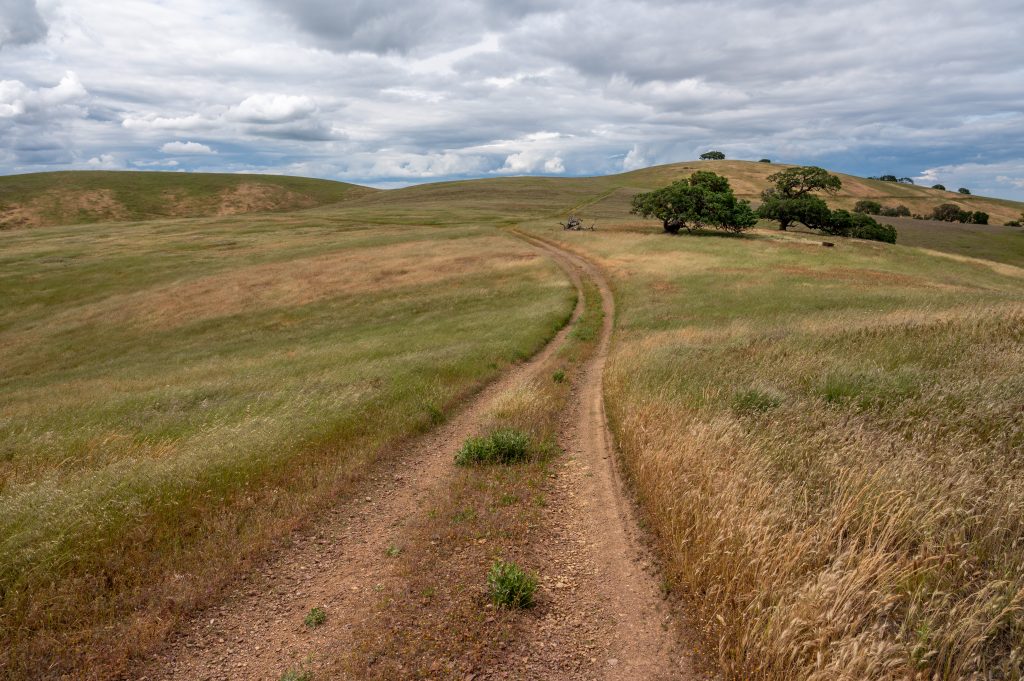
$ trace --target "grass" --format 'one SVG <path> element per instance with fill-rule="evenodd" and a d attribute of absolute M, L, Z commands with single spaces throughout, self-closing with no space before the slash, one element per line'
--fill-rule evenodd
<path fill-rule="evenodd" d="M 511 608 L 528 608 L 534 605 L 534 597 L 538 584 L 537 577 L 526 572 L 514 563 L 501 560 L 496 560 L 487 574 L 488 591 L 493 603 L 497 606 Z"/>
<path fill-rule="evenodd" d="M 565 322 L 574 295 L 560 270 L 514 240 L 479 227 L 374 227 L 314 215 L 192 221 L 155 221 L 137 225 L 47 228 L 6 234 L 0 282 L 0 339 L 7 351 L 0 358 L 0 653 L 8 669 L 110 669 L 158 642 L 177 617 L 215 597 L 227 577 L 354 485 L 374 462 L 401 450 L 396 444 L 435 425 L 437 418 L 510 364 L 534 353 Z"/>
<path fill-rule="evenodd" d="M 451 484 L 433 494 L 425 503 L 429 510 L 413 520 L 409 537 L 403 538 L 402 573 L 383 593 L 373 621 L 380 624 L 360 631 L 353 649 L 341 655 L 329 672 L 332 677 L 355 676 L 368 679 L 462 677 L 482 669 L 500 668 L 510 660 L 530 653 L 520 645 L 524 630 L 535 622 L 520 608 L 495 607 L 483 579 L 498 561 L 515 563 L 524 572 L 521 576 L 508 567 L 495 571 L 496 582 L 511 603 L 522 604 L 542 592 L 539 582 L 530 589 L 532 570 L 543 572 L 546 564 L 538 549 L 555 541 L 548 533 L 550 513 L 543 501 L 558 464 L 556 437 L 559 419 L 571 396 L 570 382 L 557 383 L 548 378 L 557 366 L 570 372 L 591 357 L 596 340 L 583 341 L 570 332 L 563 346 L 527 379 L 498 396 L 488 409 L 480 432 L 488 433 L 509 428 L 527 435 L 531 443 L 545 447 L 545 455 L 531 457 L 516 466 L 458 466 Z M 601 326 L 602 311 L 597 290 L 587 285 L 582 315 L 575 321 L 575 326 Z M 410 597 L 430 589 L 431 597 Z"/>
<path fill-rule="evenodd" d="M 1021 367 L 1022 231 L 914 224 L 896 247 L 838 239 L 834 249 L 821 249 L 820 238 L 762 230 L 745 239 L 665 238 L 656 225 L 627 217 L 630 197 L 706 166 L 730 176 L 740 195 L 755 196 L 776 166 L 727 161 L 668 165 L 606 178 L 505 178 L 344 195 L 344 204 L 292 214 L 53 227 L 4 233 L 0 266 L 0 536 L 0 668 L 13 675 L 53 665 L 54 674 L 91 669 L 98 676 L 157 646 L 176 619 L 215 599 L 227 579 L 356 483 L 404 439 L 430 428 L 504 366 L 530 355 L 565 321 L 572 294 L 559 271 L 495 229 L 519 224 L 591 255 L 612 276 L 619 316 L 605 381 L 609 416 L 629 476 L 667 560 L 666 586 L 688 598 L 726 677 L 774 679 L 1021 678 L 1023 584 Z M 367 634 L 349 660 L 361 674 L 369 661 L 400 659 L 458 667 L 458 659 L 494 660 L 493 641 L 512 643 L 527 620 L 513 610 L 489 623 L 481 605 L 480 577 L 498 557 L 538 569 L 530 544 L 542 533 L 551 457 L 536 457 L 518 466 L 464 466 L 394 557 L 405 568 L 406 581 L 380 592 L 388 626 Z M 501 396 L 480 433 L 512 428 L 548 453 L 569 386 L 553 377 L 589 357 L 601 320 L 589 287 L 586 312 L 557 356 L 532 380 Z M 867 197 L 902 203 L 919 212 L 951 198 L 938 191 L 846 178 L 837 206 Z M 952 196 L 967 208 L 1016 217 L 1020 203 Z M 555 225 L 570 209 L 599 224 L 597 233 L 564 234 Z M 367 677 L 405 674 L 380 663 Z"/>
<path fill-rule="evenodd" d="M 307 614 L 304 619 L 303 622 L 307 628 L 314 629 L 325 623 L 327 619 L 327 614 L 324 608 L 320 607 L 314 607 Z"/>
<path fill-rule="evenodd" d="M 512 464 L 524 461 L 531 455 L 531 443 L 529 435 L 519 430 L 513 429 L 496 429 L 484 437 L 469 437 L 454 458 L 457 465 L 490 464 Z"/>
<path fill-rule="evenodd" d="M 1024 387 L 1024 279 L 1011 269 L 929 255 L 913 248 L 840 240 L 835 249 L 823 249 L 810 239 L 763 234 L 743 239 L 667 238 L 626 220 L 597 235 L 566 235 L 536 223 L 534 228 L 598 258 L 612 275 L 617 303 L 617 328 L 605 380 L 609 417 L 629 477 L 668 564 L 667 581 L 691 606 L 725 677 L 771 679 L 1022 678 L 1024 666 L 1024 421 L 1020 417 Z"/>
<path fill-rule="evenodd" d="M 284 176 L 232 174 L 117 171 L 66 171 L 4 176 L 0 178 L 0 230 L 70 224 L 83 224 L 107 221 L 133 221 L 164 217 L 193 217 L 308 208 L 332 204 L 373 193 L 373 189 L 334 181 Z"/>

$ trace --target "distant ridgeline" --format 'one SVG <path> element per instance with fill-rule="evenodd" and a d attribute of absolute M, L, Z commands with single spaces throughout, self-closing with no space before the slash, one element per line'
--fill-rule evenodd
<path fill-rule="evenodd" d="M 0 230 L 21 229 L 63 224 L 134 221 L 157 218 L 198 217 L 311 208 L 359 197 L 377 191 L 369 188 L 335 181 L 283 176 L 259 175 L 120 171 L 69 171 L 6 176 L 0 177 Z"/>

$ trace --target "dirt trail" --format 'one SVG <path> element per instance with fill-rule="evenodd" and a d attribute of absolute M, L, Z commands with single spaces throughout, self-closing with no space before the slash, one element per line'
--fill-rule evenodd
<path fill-rule="evenodd" d="M 551 619 L 562 626 L 538 627 L 534 648 L 543 645 L 550 671 L 534 678 L 633 680 L 701 679 L 682 641 L 689 639 L 661 595 L 659 579 L 653 558 L 642 540 L 634 508 L 622 484 L 605 413 L 602 382 L 614 321 L 614 299 L 602 271 L 586 259 L 548 242 L 520 235 L 546 252 L 566 268 L 574 269 L 599 287 L 605 317 L 597 349 L 573 390 L 572 408 L 563 417 L 559 441 L 566 455 L 562 458 L 557 487 L 549 504 L 555 508 L 557 542 L 553 542 L 549 561 L 561 577 L 551 597 L 555 602 Z M 596 654 L 588 660 L 591 664 L 568 675 L 557 663 L 573 647 L 583 646 L 590 639 Z"/>
<path fill-rule="evenodd" d="M 355 642 L 355 632 L 371 622 L 374 589 L 398 579 L 396 563 L 388 557 L 386 548 L 401 541 L 403 530 L 424 508 L 432 492 L 443 488 L 452 477 L 452 457 L 466 437 L 476 434 L 490 401 L 537 369 L 562 345 L 571 323 L 540 353 L 486 388 L 454 418 L 409 446 L 400 471 L 379 475 L 356 499 L 337 506 L 314 527 L 238 583 L 223 603 L 197 616 L 158 656 L 132 675 L 132 679 L 279 679 L 286 670 L 310 666 Z M 605 315 L 598 349 L 574 387 L 573 405 L 561 425 L 560 441 L 565 451 L 550 502 L 557 545 L 551 547 L 548 573 L 559 575 L 550 593 L 552 608 L 523 645 L 538 652 L 528 669 L 503 668 L 481 677 L 519 678 L 696 679 L 672 618 L 661 597 L 653 563 L 643 547 L 631 505 L 621 486 L 605 418 L 601 381 L 614 318 L 613 298 L 600 270 L 574 253 L 520 234 L 560 264 L 581 292 L 580 277 L 592 280 L 600 289 Z M 303 626 L 303 617 L 313 606 L 323 606 L 330 615 L 324 625 L 312 631 Z M 582 295 L 572 318 L 582 313 Z"/>

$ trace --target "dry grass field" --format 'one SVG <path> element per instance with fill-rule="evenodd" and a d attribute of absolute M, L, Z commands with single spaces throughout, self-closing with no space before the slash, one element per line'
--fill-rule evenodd
<path fill-rule="evenodd" d="M 562 234 L 538 223 L 534 229 L 592 256 L 612 273 L 618 306 L 617 335 L 605 382 L 610 415 L 625 467 L 667 559 L 670 585 L 691 604 L 726 677 L 739 679 L 1019 679 L 1024 671 L 1024 355 L 1024 270 L 940 257 L 912 248 L 844 240 L 829 250 L 810 237 L 764 232 L 745 238 L 664 236 L 657 226 L 622 220 L 598 234 Z"/>
<path fill-rule="evenodd" d="M 533 353 L 567 320 L 576 294 L 560 270 L 500 228 L 515 226 L 559 242 L 601 264 L 612 282 L 618 314 L 604 383 L 609 414 L 624 466 L 666 564 L 666 588 L 687 601 L 712 659 L 729 679 L 1021 679 L 1024 675 L 1024 239 L 1021 229 L 903 222 L 897 246 L 839 238 L 829 250 L 813 235 L 759 229 L 743 237 L 663 235 L 659 226 L 628 215 L 630 197 L 704 167 L 727 174 L 740 194 L 755 197 L 776 165 L 724 161 L 678 164 L 597 179 L 505 178 L 353 193 L 340 203 L 288 213 L 222 217 L 211 202 L 205 217 L 47 227 L 0 233 L 0 592 L 0 669 L 16 678 L 44 664 L 67 670 L 148 650 L 195 608 L 215 600 L 226 579 L 251 565 L 292 531 L 354 487 L 377 461 L 389 466 L 394 443 L 430 428 L 504 367 Z M 437 512 L 452 515 L 472 505 L 477 515 L 452 522 L 441 541 L 458 544 L 491 521 L 497 533 L 535 518 L 534 507 L 498 504 L 505 493 L 520 498 L 546 474 L 542 460 L 516 478 L 468 470 Z M 1022 205 L 846 177 L 835 206 L 870 197 L 920 210 L 951 199 L 1000 220 L 1018 216 Z M 418 602 L 392 604 L 396 631 L 433 637 L 409 653 L 427 661 L 445 628 L 416 620 Z M 504 415 L 543 440 L 551 414 L 523 392 Z M 597 232 L 565 233 L 556 225 L 571 210 L 598 224 Z M 367 637 L 352 660 L 391 650 L 389 643 Z M 551 405 L 567 399 L 560 386 L 543 385 Z M 403 556 L 411 572 L 425 568 L 420 554 Z"/>
<path fill-rule="evenodd" d="M 374 227 L 329 216 L 302 215 L 46 228 L 5 234 L 0 262 L 0 339 L 6 350 L 0 358 L 0 613 L 2 668 L 19 671 L 94 663 L 145 648 L 164 634 L 177 616 L 212 597 L 227 577 L 351 485 L 398 440 L 428 428 L 507 364 L 532 354 L 566 321 L 575 293 L 558 269 L 512 238 L 482 228 Z"/>

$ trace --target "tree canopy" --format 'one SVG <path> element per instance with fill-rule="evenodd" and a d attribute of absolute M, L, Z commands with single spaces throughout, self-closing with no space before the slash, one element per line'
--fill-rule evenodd
<path fill-rule="evenodd" d="M 773 185 L 762 193 L 762 203 L 758 210 L 758 215 L 766 219 L 777 220 L 780 224 L 780 229 L 785 230 L 794 222 L 799 222 L 810 228 L 819 229 L 828 222 L 829 210 L 826 203 L 820 198 L 811 194 L 816 191 L 833 193 L 841 188 L 841 179 L 818 166 L 788 168 L 766 178 Z"/>
<path fill-rule="evenodd" d="M 823 191 L 827 193 L 834 193 L 842 187 L 840 178 L 817 166 L 788 168 L 767 178 L 777 195 L 784 198 L 796 198 L 815 191 Z"/>
<path fill-rule="evenodd" d="M 748 202 L 736 198 L 726 178 L 709 171 L 698 171 L 689 177 L 677 181 L 666 187 L 650 192 L 637 194 L 633 199 L 631 212 L 640 216 L 660 219 L 666 232 L 675 234 L 684 229 L 689 232 L 696 229 L 711 228 L 739 233 L 756 225 L 757 217 Z"/>
<path fill-rule="evenodd" d="M 724 160 L 726 157 L 724 153 L 719 151 L 712 150 L 707 152 L 700 155 L 700 160 Z"/>

